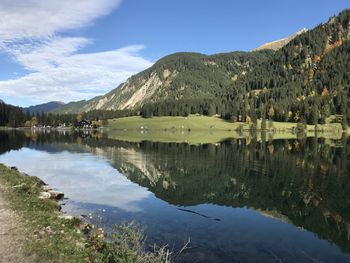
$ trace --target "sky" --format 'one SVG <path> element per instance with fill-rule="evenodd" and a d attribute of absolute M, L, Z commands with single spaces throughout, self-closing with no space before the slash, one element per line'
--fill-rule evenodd
<path fill-rule="evenodd" d="M 265 43 L 288 36 L 304 28 L 311 29 L 346 8 L 350 8 L 350 0 L 181 0 L 21 0 L 0 0 L 0 98 L 11 105 L 28 106 L 53 101 L 61 101 L 66 102 L 87 99 L 104 94 L 116 87 L 132 75 L 149 67 L 163 56 L 178 52 L 186 51 L 210 54 L 240 50 L 249 51 Z"/>

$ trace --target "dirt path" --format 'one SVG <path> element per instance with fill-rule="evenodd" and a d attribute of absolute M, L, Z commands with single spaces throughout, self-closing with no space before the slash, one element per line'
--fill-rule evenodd
<path fill-rule="evenodd" d="M 24 237 L 19 226 L 19 219 L 17 215 L 10 209 L 8 207 L 5 198 L 4 200 L 3 190 L 0 185 L 0 263 L 14 263 L 23 262 L 28 263 L 34 262 L 32 258 L 25 254 L 23 247 Z"/>

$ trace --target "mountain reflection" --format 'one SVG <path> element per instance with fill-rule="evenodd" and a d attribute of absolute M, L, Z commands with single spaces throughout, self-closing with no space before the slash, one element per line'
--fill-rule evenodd
<path fill-rule="evenodd" d="M 191 206 L 205 203 L 233 207 L 248 207 L 256 210 L 265 216 L 282 220 L 317 234 L 319 238 L 325 239 L 334 243 L 344 251 L 350 252 L 350 163 L 347 157 L 350 153 L 350 141 L 347 137 L 336 141 L 317 138 L 305 138 L 290 140 L 258 141 L 254 138 L 244 139 L 234 139 L 217 144 L 197 145 L 146 142 L 132 143 L 108 139 L 108 135 L 92 134 L 84 139 L 76 133 L 70 134 L 49 133 L 43 134 L 0 132 L 0 153 L 23 147 L 33 148 L 48 151 L 84 151 L 100 155 L 109 160 L 112 166 L 132 181 L 147 188 L 159 198 L 171 204 L 179 206 Z"/>

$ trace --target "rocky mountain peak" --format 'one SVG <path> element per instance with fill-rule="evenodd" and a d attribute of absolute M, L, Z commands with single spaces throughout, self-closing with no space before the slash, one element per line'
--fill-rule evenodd
<path fill-rule="evenodd" d="M 303 33 L 307 32 L 309 30 L 305 28 L 304 28 L 295 33 L 285 38 L 284 38 L 270 42 L 264 44 L 255 49 L 255 51 L 268 49 L 273 50 L 277 50 L 281 48 L 287 44 L 296 37 Z"/>

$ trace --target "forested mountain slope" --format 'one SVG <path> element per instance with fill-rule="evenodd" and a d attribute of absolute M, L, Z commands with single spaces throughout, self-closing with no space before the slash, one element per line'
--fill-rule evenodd
<path fill-rule="evenodd" d="M 22 123 L 23 123 L 25 119 L 25 115 L 20 107 L 18 107 L 4 103 L 3 101 L 0 101 L 0 126 L 5 126 L 10 125 L 8 126 L 16 127 Z"/>
<path fill-rule="evenodd" d="M 238 82 L 229 94 L 234 106 L 238 94 L 244 94 L 241 101 L 245 101 L 245 106 L 241 105 L 240 113 L 244 113 L 244 106 L 248 114 L 252 115 L 256 112 L 278 120 L 293 120 L 297 121 L 303 118 L 313 123 L 319 120 L 323 121 L 328 116 L 335 113 L 347 115 L 349 120 L 349 86 L 350 74 L 349 70 L 350 62 L 350 33 L 349 28 L 350 10 L 345 10 L 336 17 L 331 18 L 326 24 L 322 24 L 314 29 L 300 35 L 280 50 L 276 51 L 271 59 L 262 63 Z M 255 112 L 250 109 L 254 108 Z"/>
<path fill-rule="evenodd" d="M 132 110 L 146 117 L 165 115 L 175 116 L 196 113 L 211 115 L 218 114 L 227 119 L 236 120 L 250 120 L 254 123 L 257 118 L 268 118 L 280 121 L 301 121 L 311 123 L 323 123 L 330 114 L 340 114 L 345 116 L 343 122 L 350 121 L 349 98 L 350 33 L 349 28 L 350 10 L 345 10 L 337 16 L 330 18 L 328 22 L 298 35 L 286 45 L 277 51 L 267 50 L 248 52 L 235 52 L 208 56 L 196 53 L 178 53 L 162 58 L 148 69 L 130 78 L 124 83 L 107 94 L 88 101 L 72 103 L 60 108 L 60 112 L 79 112 L 99 109 L 104 110 Z"/>
<path fill-rule="evenodd" d="M 213 99 L 222 94 L 223 90 L 228 89 L 239 78 L 253 69 L 258 62 L 266 60 L 272 53 L 272 51 L 262 51 L 260 52 L 234 52 L 226 54 L 218 54 L 210 56 L 197 53 L 176 53 L 162 58 L 151 67 L 142 72 L 131 77 L 124 83 L 104 96 L 97 97 L 91 100 L 70 103 L 59 109 L 60 112 L 75 112 L 80 110 L 87 111 L 95 109 L 108 110 L 119 110 L 139 108 L 146 103 L 168 100 L 175 101 L 190 98 L 203 100 L 204 99 Z"/>
<path fill-rule="evenodd" d="M 32 114 L 45 112 L 45 113 L 56 109 L 65 105 L 65 103 L 57 101 L 53 101 L 46 103 L 37 105 L 24 108 L 23 109 L 24 112 L 28 112 L 27 111 Z"/>

